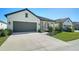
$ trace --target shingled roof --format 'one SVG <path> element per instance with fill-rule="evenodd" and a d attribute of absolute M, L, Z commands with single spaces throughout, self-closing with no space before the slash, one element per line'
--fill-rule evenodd
<path fill-rule="evenodd" d="M 62 23 L 69 19 L 70 21 L 70 19 L 71 18 L 68 17 L 64 18 L 57 19 L 54 21 Z"/>
<path fill-rule="evenodd" d="M 37 16 L 40 20 L 45 21 L 53 21 L 54 23 L 54 20 L 50 19 L 45 17 Z"/>

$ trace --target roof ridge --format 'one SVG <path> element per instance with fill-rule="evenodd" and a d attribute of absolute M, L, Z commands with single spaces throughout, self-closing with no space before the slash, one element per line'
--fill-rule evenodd
<path fill-rule="evenodd" d="M 6 17 L 9 15 L 22 11 L 26 10 L 28 8 L 25 8 L 23 9 L 12 12 L 5 14 Z"/>
<path fill-rule="evenodd" d="M 54 20 L 57 22 L 61 22 L 62 23 L 66 21 L 66 20 L 71 18 L 68 17 L 63 17 L 65 18 L 61 18 Z"/>
<path fill-rule="evenodd" d="M 47 17 L 40 16 L 36 15 L 39 17 L 47 18 Z M 50 18 L 48 18 L 48 19 L 49 19 Z M 51 20 L 52 20 L 52 19 L 51 18 Z"/>
<path fill-rule="evenodd" d="M 60 19 L 66 19 L 70 17 L 64 17 L 62 18 L 57 18 Z"/>
<path fill-rule="evenodd" d="M 51 21 L 55 21 L 52 19 L 50 19 L 46 17 L 38 16 L 37 16 L 40 20 L 44 20 Z"/>

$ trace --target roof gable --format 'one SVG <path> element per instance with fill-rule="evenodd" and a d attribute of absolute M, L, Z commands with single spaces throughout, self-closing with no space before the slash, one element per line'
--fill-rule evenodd
<path fill-rule="evenodd" d="M 53 21 L 54 23 L 54 20 L 47 18 L 39 16 L 37 16 L 40 20 L 45 21 Z"/>
<path fill-rule="evenodd" d="M 23 11 L 27 10 L 28 11 L 34 15 L 35 15 L 35 14 L 26 8 L 18 11 L 17 11 L 6 14 L 5 15 L 6 17 L 13 14 Z"/>
<path fill-rule="evenodd" d="M 52 21 L 54 20 L 50 19 L 44 17 L 38 16 L 26 8 L 15 12 L 9 13 L 5 15 L 6 17 L 13 14 L 23 11 L 27 10 L 28 11 L 35 16 L 41 20 L 46 21 Z"/>

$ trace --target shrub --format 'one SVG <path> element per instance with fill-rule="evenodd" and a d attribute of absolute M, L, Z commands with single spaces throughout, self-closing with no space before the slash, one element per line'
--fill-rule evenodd
<path fill-rule="evenodd" d="M 41 29 L 40 29 L 37 31 L 41 33 Z"/>
<path fill-rule="evenodd" d="M 73 25 L 72 30 L 73 33 L 75 29 Z"/>
<path fill-rule="evenodd" d="M 7 36 L 12 34 L 12 31 L 8 29 L 3 30 L 1 32 L 1 36 Z"/>
<path fill-rule="evenodd" d="M 56 27 L 55 28 L 54 35 L 58 34 L 58 33 L 62 32 L 62 23 L 58 23 L 60 24 Z"/>
<path fill-rule="evenodd" d="M 7 35 L 11 35 L 12 34 L 12 30 L 8 29 L 6 29 L 7 33 Z"/>
<path fill-rule="evenodd" d="M 54 31 L 53 30 L 53 29 L 50 25 L 48 28 L 49 33 L 50 32 Z"/>
<path fill-rule="evenodd" d="M 72 32 L 72 29 L 69 27 L 67 27 L 67 32 Z"/>
<path fill-rule="evenodd" d="M 55 31 L 59 32 L 58 33 L 62 32 L 62 28 L 58 27 L 59 28 L 55 28 Z"/>
<path fill-rule="evenodd" d="M 50 25 L 48 28 L 49 35 L 52 35 L 50 36 L 54 35 L 54 30 Z"/>

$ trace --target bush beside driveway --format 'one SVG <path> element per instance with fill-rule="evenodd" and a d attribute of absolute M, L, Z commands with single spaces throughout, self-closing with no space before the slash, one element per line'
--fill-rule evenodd
<path fill-rule="evenodd" d="M 12 34 L 12 31 L 8 29 L 4 29 L 6 30 L 0 30 L 0 47 L 2 45 L 9 36 L 10 35 Z"/>
<path fill-rule="evenodd" d="M 0 46 L 5 42 L 8 37 L 0 37 Z"/>

